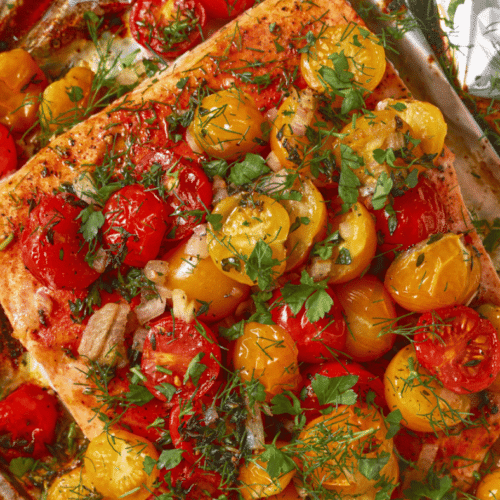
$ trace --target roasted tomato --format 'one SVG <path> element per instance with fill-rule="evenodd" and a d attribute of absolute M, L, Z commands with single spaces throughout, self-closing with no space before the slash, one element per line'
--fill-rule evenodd
<path fill-rule="evenodd" d="M 15 143 L 13 137 L 8 128 L 0 123 L 0 178 L 16 170 L 17 166 L 17 156 Z"/>
<path fill-rule="evenodd" d="M 424 312 L 443 307 L 467 303 L 475 294 L 479 285 L 481 274 L 481 264 L 474 248 L 465 243 L 462 236 L 451 233 L 447 233 L 443 235 L 434 235 L 399 254 L 389 267 L 385 275 L 384 283 L 386 288 L 394 300 L 403 307 L 411 311 Z"/>
<path fill-rule="evenodd" d="M 97 279 L 100 274 L 89 266 L 85 259 L 89 248 L 80 231 L 81 224 L 79 217 L 82 209 L 86 204 L 74 196 L 68 194 L 46 195 L 31 214 L 21 236 L 23 262 L 32 274 L 46 286 L 53 288 L 84 289 Z"/>
<path fill-rule="evenodd" d="M 374 402 L 379 406 L 385 405 L 384 387 L 382 380 L 364 368 L 359 364 L 350 360 L 344 359 L 339 359 L 316 365 L 312 365 L 303 372 L 303 384 L 300 392 L 302 401 L 302 406 L 306 411 L 307 420 L 311 420 L 320 416 L 330 405 L 327 403 L 321 403 L 313 387 L 314 383 L 321 383 L 320 377 L 334 378 L 343 377 L 350 375 L 356 376 L 357 380 L 352 389 L 357 395 L 359 400 L 366 403 L 368 394 L 373 391 Z"/>
<path fill-rule="evenodd" d="M 144 174 L 160 166 L 165 173 L 163 179 L 165 190 L 165 198 L 167 210 L 167 222 L 169 231 L 167 235 L 169 239 L 178 241 L 191 235 L 195 226 L 204 221 L 207 209 L 210 209 L 212 202 L 212 186 L 205 172 L 198 166 L 187 161 L 180 159 L 175 155 L 160 151 L 154 151 L 144 157 L 137 167 L 137 171 Z"/>
<path fill-rule="evenodd" d="M 130 26 L 131 32 L 136 41 L 149 50 L 167 59 L 175 58 L 197 44 L 202 38 L 202 33 L 206 23 L 206 15 L 204 6 L 197 0 L 136 0 L 132 8 L 130 16 Z"/>
<path fill-rule="evenodd" d="M 55 430 L 59 414 L 57 398 L 42 387 L 31 383 L 25 383 L 16 389 L 0 402 L 0 454 L 8 460 L 22 456 L 27 457 L 40 458 L 48 454 L 47 445 L 52 444 L 55 438 Z"/>
<path fill-rule="evenodd" d="M 286 390 L 293 391 L 297 389 L 300 379 L 300 374 L 298 369 L 297 348 L 292 338 L 285 329 L 276 325 L 266 325 L 254 322 L 245 324 L 243 335 L 236 340 L 233 353 L 233 363 L 241 378 L 246 382 L 257 380 L 263 385 L 266 393 L 267 399 L 271 400 L 274 396 Z"/>
<path fill-rule="evenodd" d="M 390 410 L 400 410 L 403 418 L 402 424 L 413 431 L 428 432 L 436 432 L 440 430 L 446 430 L 457 425 L 466 418 L 471 407 L 470 398 L 464 395 L 458 395 L 444 388 L 441 383 L 417 362 L 415 351 L 412 345 L 407 345 L 393 357 L 386 370 L 384 378 L 384 383 L 386 400 Z"/>
<path fill-rule="evenodd" d="M 308 319 L 305 305 L 295 314 L 283 298 L 282 289 L 278 289 L 274 292 L 271 302 L 271 310 L 273 321 L 287 331 L 295 342 L 298 349 L 298 360 L 312 363 L 335 358 L 343 348 L 346 340 L 347 329 L 343 314 L 343 309 L 336 295 L 331 289 L 327 287 L 327 292 L 333 301 L 331 309 L 324 317 L 313 322 Z M 293 287 L 300 288 L 300 284 L 296 283 L 291 286 L 285 284 L 285 290 L 293 294 Z"/>
<path fill-rule="evenodd" d="M 154 484 L 159 475 L 156 466 L 148 473 L 145 466 L 147 460 L 157 461 L 159 457 L 158 453 L 150 441 L 126 431 L 114 428 L 111 432 L 104 432 L 91 440 L 84 457 L 84 467 L 83 472 L 98 491 L 105 497 L 113 500 L 117 500 L 126 495 L 130 500 L 144 500 L 150 496 Z"/>
<path fill-rule="evenodd" d="M 131 266 L 144 267 L 147 262 L 155 258 L 158 254 L 163 237 L 167 228 L 165 221 L 166 213 L 164 202 L 153 190 L 148 190 L 141 185 L 135 184 L 126 186 L 115 192 L 108 200 L 104 208 L 105 221 L 102 228 L 104 243 L 120 261 Z"/>
<path fill-rule="evenodd" d="M 254 4 L 256 0 L 200 0 L 210 16 L 216 19 L 222 19 L 233 18 L 241 14 L 245 10 Z"/>
<path fill-rule="evenodd" d="M 497 332 L 490 321 L 482 318 L 476 311 L 466 306 L 458 305 L 428 312 L 422 315 L 418 322 L 414 343 L 416 353 L 419 363 L 432 373 L 436 375 L 446 388 L 461 394 L 467 394 L 477 392 L 487 388 L 495 379 L 500 371 L 500 345 L 497 338 Z"/>
<path fill-rule="evenodd" d="M 200 397 L 209 391 L 214 384 L 219 373 L 221 358 L 221 352 L 212 332 L 204 325 L 200 323 L 187 323 L 170 315 L 165 315 L 152 322 L 144 346 L 141 366 L 143 373 L 147 376 L 146 385 L 150 391 L 160 399 L 168 402 L 171 407 L 179 398 L 188 399 L 194 395 Z"/>
<path fill-rule="evenodd" d="M 397 316 L 393 301 L 381 282 L 375 276 L 367 275 L 335 287 L 335 291 L 344 310 L 348 329 L 348 333 L 346 339 L 345 352 L 356 361 L 370 361 L 378 358 L 383 354 L 390 350 L 395 340 L 395 335 L 392 331 Z"/>
<path fill-rule="evenodd" d="M 446 209 L 430 181 L 425 178 L 421 178 L 416 186 L 407 190 L 400 196 L 394 197 L 393 202 L 384 208 L 372 211 L 376 217 L 376 228 L 382 242 L 380 249 L 384 252 L 391 250 L 404 250 L 436 233 L 444 233 L 448 231 L 447 216 Z"/>

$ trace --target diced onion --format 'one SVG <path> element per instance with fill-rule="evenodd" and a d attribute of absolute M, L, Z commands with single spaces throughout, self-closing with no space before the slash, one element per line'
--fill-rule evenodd
<path fill-rule="evenodd" d="M 172 313 L 174 318 L 183 320 L 187 323 L 193 322 L 195 318 L 195 305 L 194 301 L 189 301 L 184 291 L 180 289 L 175 289 L 172 293 L 172 298 L 173 308 Z"/>
<path fill-rule="evenodd" d="M 150 291 L 143 294 L 141 303 L 134 310 L 138 321 L 140 325 L 143 325 L 149 321 L 161 315 L 165 310 L 167 298 L 170 298 L 172 293 L 170 289 L 160 286 L 156 286 L 157 295 L 152 298 L 145 298 L 145 295 L 151 295 Z"/>
<path fill-rule="evenodd" d="M 266 163 L 269 168 L 274 172 L 278 172 L 282 167 L 277 155 L 272 151 L 271 151 L 266 158 Z"/>
<path fill-rule="evenodd" d="M 103 249 L 105 248 L 100 247 L 97 251 L 93 261 L 92 264 L 92 268 L 96 271 L 100 273 L 102 273 L 105 271 L 110 259 L 109 254 Z"/>
<path fill-rule="evenodd" d="M 332 262 L 329 260 L 324 260 L 317 258 L 313 257 L 310 265 L 308 269 L 308 272 L 313 279 L 316 280 L 325 279 L 329 274 L 331 270 L 332 266 Z"/>
<path fill-rule="evenodd" d="M 145 277 L 157 285 L 163 286 L 166 281 L 168 275 L 169 269 L 169 265 L 167 261 L 161 260 L 149 260 L 146 264 L 143 270 Z"/>
<path fill-rule="evenodd" d="M 213 203 L 214 205 L 218 203 L 229 196 L 227 188 L 227 184 L 224 179 L 219 176 L 214 176 L 212 188 L 213 194 Z"/>
<path fill-rule="evenodd" d="M 36 309 L 46 315 L 50 315 L 53 309 L 53 302 L 50 296 L 49 291 L 46 287 L 41 287 L 36 290 L 35 295 L 35 299 Z"/>
<path fill-rule="evenodd" d="M 89 204 L 94 203 L 97 191 L 94 182 L 91 177 L 89 173 L 86 172 L 76 178 L 73 182 L 73 188 L 77 197 Z"/>
<path fill-rule="evenodd" d="M 245 424 L 246 432 L 247 430 L 246 436 L 247 446 L 252 450 L 260 450 L 264 448 L 265 438 L 263 421 L 261 411 L 256 402 L 251 408 L 246 400 L 246 404 L 248 412 L 247 418 Z"/>
<path fill-rule="evenodd" d="M 149 332 L 149 329 L 142 327 L 140 327 L 135 330 L 133 337 L 132 346 L 133 349 L 137 351 L 142 352 L 143 350 L 144 343 Z"/>
<path fill-rule="evenodd" d="M 209 255 L 208 249 L 207 234 L 207 224 L 201 224 L 196 226 L 192 235 L 188 241 L 186 245 L 186 251 L 187 255 L 201 259 L 206 259 Z"/>
<path fill-rule="evenodd" d="M 126 365 L 125 334 L 130 307 L 128 304 L 124 304 L 108 303 L 93 314 L 90 318 L 86 328 L 83 333 L 78 352 L 81 355 L 98 362 L 109 365 L 116 365 L 120 367 Z"/>

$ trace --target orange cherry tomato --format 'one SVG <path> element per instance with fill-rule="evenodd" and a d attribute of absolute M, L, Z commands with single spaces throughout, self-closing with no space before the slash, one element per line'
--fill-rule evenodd
<path fill-rule="evenodd" d="M 249 297 L 250 287 L 233 279 L 217 267 L 209 256 L 205 258 L 195 257 L 186 253 L 187 241 L 180 245 L 165 255 L 164 260 L 168 262 L 169 269 L 164 286 L 170 289 L 182 289 L 186 294 L 189 301 L 194 300 L 199 320 L 207 322 L 217 321 L 232 314 L 238 305 Z"/>
<path fill-rule="evenodd" d="M 410 311 L 423 312 L 443 307 L 467 303 L 477 291 L 481 274 L 481 266 L 473 248 L 463 242 L 463 238 L 459 235 L 448 233 L 444 235 L 432 236 L 398 255 L 389 267 L 386 273 L 384 283 L 393 300 Z"/>
<path fill-rule="evenodd" d="M 246 383 L 257 379 L 264 387 L 268 401 L 285 390 L 293 391 L 297 388 L 300 381 L 300 375 L 298 367 L 297 348 L 292 338 L 285 329 L 276 325 L 265 325 L 254 322 L 245 324 L 244 334 L 236 340 L 233 353 L 233 363 L 235 370 L 239 371 L 240 376 Z"/>
<path fill-rule="evenodd" d="M 361 278 L 357 278 L 334 288 L 344 309 L 348 328 L 348 333 L 346 339 L 345 352 L 356 361 L 368 361 L 376 359 L 389 350 L 395 342 L 395 335 L 391 330 L 394 325 L 397 315 L 393 301 L 381 282 L 375 276 L 367 275 Z"/>

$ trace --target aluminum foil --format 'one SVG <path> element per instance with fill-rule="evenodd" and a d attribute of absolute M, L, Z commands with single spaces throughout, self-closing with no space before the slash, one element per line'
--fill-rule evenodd
<path fill-rule="evenodd" d="M 441 27 L 448 37 L 458 73 L 459 82 L 470 94 L 485 98 L 500 98 L 500 0 L 436 0 L 442 20 Z"/>

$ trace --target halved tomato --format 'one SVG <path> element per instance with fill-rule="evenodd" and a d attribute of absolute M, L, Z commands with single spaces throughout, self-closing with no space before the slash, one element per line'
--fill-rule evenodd
<path fill-rule="evenodd" d="M 500 346 L 495 328 L 490 321 L 481 317 L 475 310 L 463 305 L 457 305 L 428 312 L 422 315 L 418 322 L 418 330 L 413 340 L 418 362 L 433 374 L 437 376 L 446 388 L 460 394 L 474 393 L 485 389 L 493 382 L 500 371 Z"/>

